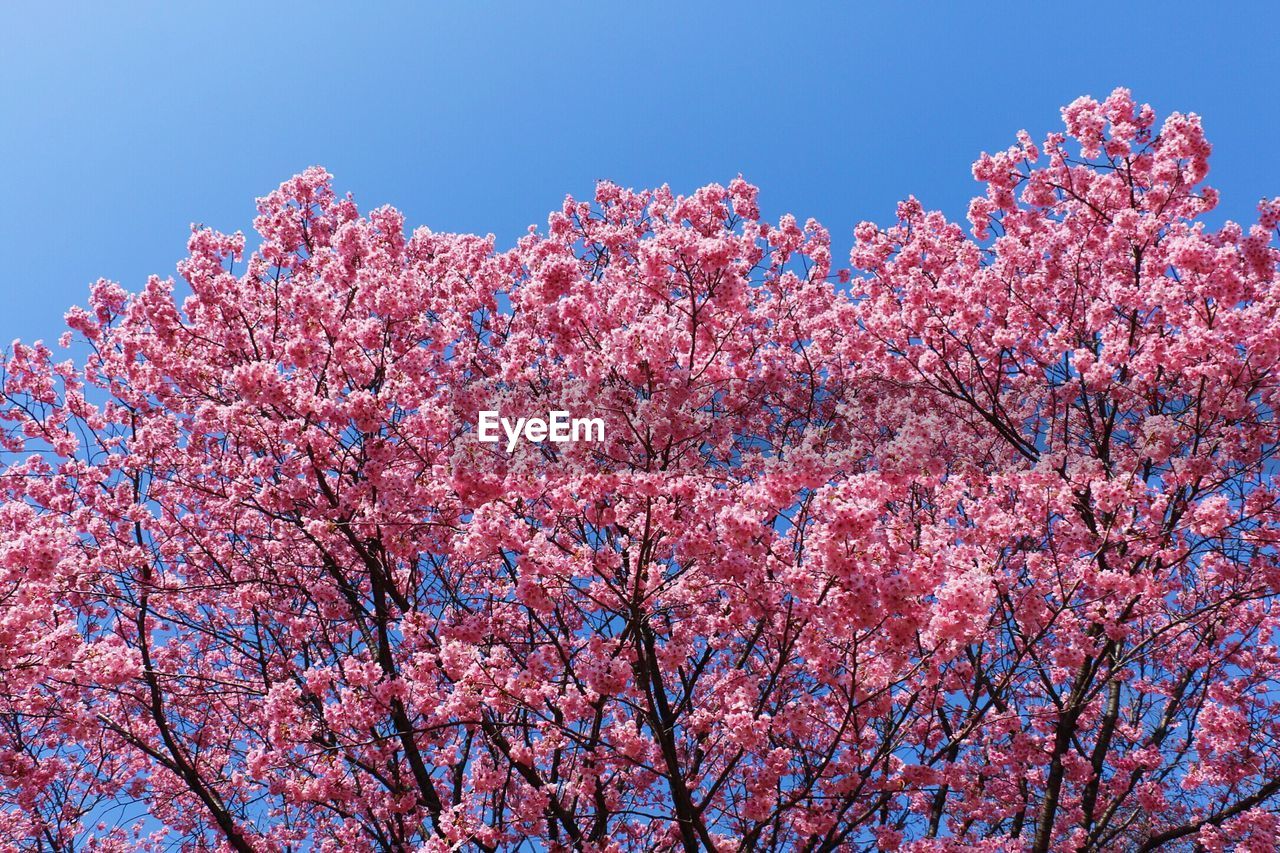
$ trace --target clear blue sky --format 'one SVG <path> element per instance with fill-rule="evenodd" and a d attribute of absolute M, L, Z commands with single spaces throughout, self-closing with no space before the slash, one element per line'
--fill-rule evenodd
<path fill-rule="evenodd" d="M 1223 191 L 1225 216 L 1248 218 L 1259 196 L 1280 194 L 1279 4 L 991 4 L 978 4 L 598 3 L 314 3 L 216 2 L 200 4 L 3 4 L 0 23 L 0 347 L 15 337 L 56 339 L 65 307 L 84 300 L 89 281 L 104 275 L 137 290 L 150 272 L 172 275 L 193 220 L 226 230 L 249 227 L 255 198 L 310 164 L 325 165 L 364 208 L 395 203 L 415 226 L 494 233 L 504 247 L 570 193 L 587 196 L 600 177 L 637 187 L 669 182 L 679 191 L 742 173 L 761 186 L 765 213 L 817 217 L 831 229 L 842 257 L 857 220 L 890 220 L 896 200 L 910 193 L 959 217 L 975 188 L 968 167 L 979 150 L 1006 146 L 1021 126 L 1038 135 L 1058 125 L 1058 108 L 1083 92 L 1100 96 L 1123 84 L 1164 113 L 1174 109 L 1202 113 L 1215 150 L 1211 182 Z"/>

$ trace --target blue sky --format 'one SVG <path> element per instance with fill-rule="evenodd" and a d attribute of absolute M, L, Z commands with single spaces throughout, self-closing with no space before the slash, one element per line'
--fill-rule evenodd
<path fill-rule="evenodd" d="M 648 3 L 644 4 L 218 3 L 204 4 L 4 4 L 0 16 L 0 347 L 12 339 L 57 338 L 65 308 L 84 299 L 89 282 L 102 275 L 137 290 L 149 273 L 172 275 L 193 220 L 226 230 L 249 227 L 256 198 L 310 164 L 324 164 L 365 209 L 387 202 L 403 209 L 412 225 L 495 234 L 505 247 L 570 193 L 585 197 L 600 177 L 637 187 L 668 182 L 679 191 L 742 174 L 760 186 L 766 215 L 816 216 L 831 229 L 841 256 L 859 219 L 890 220 L 895 201 L 911 193 L 959 218 L 975 188 L 968 166 L 980 150 L 1006 146 L 1020 127 L 1039 135 L 1058 126 L 1058 108 L 1083 92 L 1100 96 L 1123 84 L 1159 110 L 1199 111 L 1215 148 L 1210 182 L 1223 191 L 1222 215 L 1247 219 L 1261 195 L 1280 195 L 1279 4 L 1026 4 L 920 4 Z"/>

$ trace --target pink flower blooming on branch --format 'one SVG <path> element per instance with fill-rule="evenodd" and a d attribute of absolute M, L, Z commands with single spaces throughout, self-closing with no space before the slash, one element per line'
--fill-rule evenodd
<path fill-rule="evenodd" d="M 1280 295 L 1275 242 L 1280 200 L 1261 203 L 1257 224 L 1210 227 L 1209 148 L 1196 115 L 1157 116 L 1120 89 L 1102 102 L 1082 97 L 1063 111 L 1066 131 L 980 157 L 973 174 L 985 187 L 962 226 L 907 199 L 890 225 L 858 224 L 851 273 L 833 269 L 828 232 L 814 221 L 761 219 L 756 188 L 739 179 L 682 196 L 600 184 L 593 202 L 571 200 L 505 253 L 488 238 L 409 229 L 390 207 L 363 213 L 311 168 L 258 202 L 257 241 L 197 228 L 175 282 L 154 277 L 136 294 L 103 280 L 67 319 L 75 359 L 17 342 L 0 363 L 0 838 L 18 850 L 448 851 L 1271 850 L 1280 830 L 1280 585 L 1276 470 Z M 480 411 L 601 418 L 602 441 L 478 441 Z"/>

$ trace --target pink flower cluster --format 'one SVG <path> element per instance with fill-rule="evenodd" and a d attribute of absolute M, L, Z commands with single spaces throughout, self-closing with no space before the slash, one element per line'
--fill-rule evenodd
<path fill-rule="evenodd" d="M 1257 224 L 1209 227 L 1208 144 L 1195 115 L 1164 119 L 1122 90 L 1064 108 L 1065 130 L 979 158 L 968 229 L 908 198 L 891 225 L 858 224 L 851 270 L 833 270 L 829 233 L 814 221 L 762 219 L 756 189 L 740 178 L 686 195 L 599 185 L 593 203 L 571 199 L 507 252 L 487 238 L 413 230 L 389 207 L 364 214 L 312 168 L 259 201 L 258 242 L 196 228 L 177 282 L 153 277 L 138 294 L 103 281 L 66 318 L 79 364 L 41 345 L 14 344 L 0 363 L 0 832 L 17 849 L 294 851 L 703 850 L 1270 850 L 1280 826 L 1280 496 L 1275 483 L 1280 352 L 1279 200 L 1262 203 Z M 530 412 L 570 409 L 606 419 L 606 441 L 505 449 L 475 440 L 476 413 L 497 406 Z"/>

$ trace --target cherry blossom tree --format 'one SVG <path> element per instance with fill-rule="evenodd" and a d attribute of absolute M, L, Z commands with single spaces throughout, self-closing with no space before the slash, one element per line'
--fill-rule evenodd
<path fill-rule="evenodd" d="M 321 169 L 306 170 L 258 202 L 256 249 L 241 236 L 194 228 L 177 282 L 154 277 L 136 294 L 103 280 L 68 318 L 64 361 L 45 345 L 14 343 L 0 367 L 0 835 L 19 850 L 447 851 L 572 850 L 1270 850 L 1280 831 L 1280 566 L 1277 561 L 1278 200 L 1260 203 L 1257 224 L 1209 227 L 1208 145 L 1195 115 L 1156 116 L 1120 89 L 1101 103 L 1083 97 L 1064 109 L 1065 131 L 979 158 L 968 230 L 909 198 L 890 227 L 859 224 L 849 270 L 833 270 L 829 234 L 815 221 L 762 219 L 755 189 L 740 178 L 684 196 L 601 184 L 592 203 L 571 200 L 507 252 L 489 238 L 411 230 L 390 207 L 362 214 Z M 476 441 L 478 411 L 567 411 L 606 420 L 601 442 L 493 444 Z"/>

